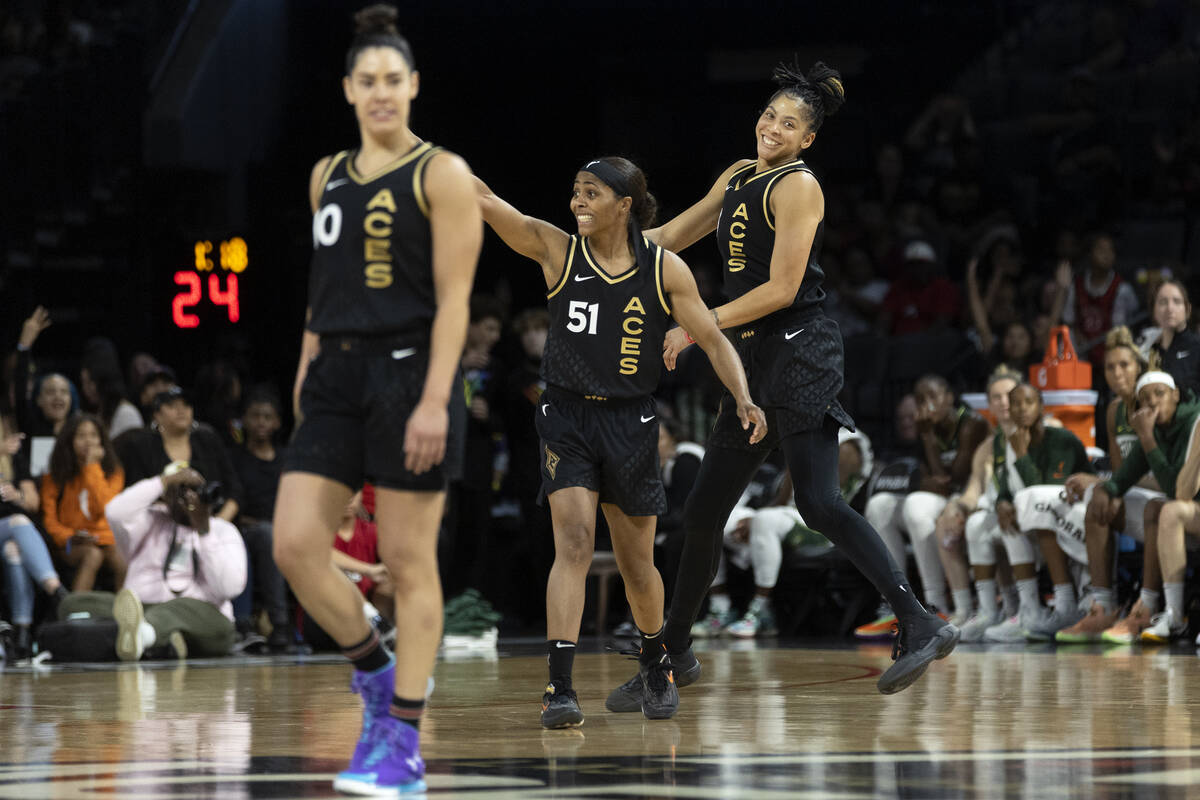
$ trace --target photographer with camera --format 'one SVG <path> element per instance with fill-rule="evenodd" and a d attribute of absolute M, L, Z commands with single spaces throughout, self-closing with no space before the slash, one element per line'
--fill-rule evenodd
<path fill-rule="evenodd" d="M 235 526 L 213 514 L 224 502 L 220 483 L 207 482 L 199 472 L 179 462 L 172 462 L 161 475 L 136 482 L 109 502 L 105 511 L 119 547 L 129 564 L 124 588 L 116 594 L 89 592 L 68 596 L 59 607 L 59 618 L 66 619 L 82 612 L 96 619 L 113 618 L 117 623 L 115 650 L 120 661 L 136 661 L 144 655 L 183 658 L 189 654 L 202 657 L 228 655 L 235 637 L 231 601 L 245 587 L 247 558 L 244 543 Z"/>

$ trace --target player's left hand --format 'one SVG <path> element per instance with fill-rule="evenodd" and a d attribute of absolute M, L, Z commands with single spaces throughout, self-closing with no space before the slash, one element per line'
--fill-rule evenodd
<path fill-rule="evenodd" d="M 406 469 L 415 474 L 422 474 L 443 461 L 449 424 L 448 411 L 445 406 L 423 400 L 416 407 L 407 421 L 404 446 Z"/>
<path fill-rule="evenodd" d="M 744 403 L 738 403 L 737 414 L 742 423 L 742 428 L 746 430 L 753 426 L 749 440 L 750 444 L 756 444 L 764 438 L 767 432 L 767 425 L 764 412 L 756 405 L 748 401 Z"/>
<path fill-rule="evenodd" d="M 682 327 L 676 327 L 667 331 L 664 341 L 663 350 L 663 356 L 664 364 L 668 370 L 675 370 L 678 355 L 692 343 L 688 341 L 687 334 Z"/>

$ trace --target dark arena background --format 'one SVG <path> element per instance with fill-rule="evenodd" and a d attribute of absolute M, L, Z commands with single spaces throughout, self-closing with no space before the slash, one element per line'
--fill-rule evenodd
<path fill-rule="evenodd" d="M 421 78 L 409 125 L 417 135 L 459 154 L 498 194 L 523 211 L 575 232 L 568 204 L 575 172 L 591 158 L 622 154 L 644 169 L 664 222 L 699 200 L 726 166 L 755 154 L 754 125 L 772 92 L 771 71 L 781 60 L 840 69 L 847 99 L 804 156 L 824 190 L 825 310 L 844 334 L 845 384 L 839 399 L 867 440 L 842 491 L 861 514 L 874 496 L 906 493 L 922 479 L 914 386 L 923 375 L 943 377 L 954 409 L 996 420 L 986 396 L 989 375 L 1003 362 L 1035 382 L 1052 329 L 1065 325 L 1090 377 L 1048 386 L 1044 410 L 1083 440 L 1096 472 L 1112 472 L 1104 333 L 1122 323 L 1147 345 L 1159 334 L 1153 294 L 1168 277 L 1193 297 L 1200 291 L 1200 0 L 797 0 L 498 3 L 418 0 L 397 3 Z M 498 383 L 488 390 L 497 421 L 482 437 L 483 486 L 453 487 L 439 552 L 448 605 L 447 630 L 421 735 L 431 797 L 548 798 L 1127 798 L 1200 797 L 1200 595 L 1189 563 L 1180 624 L 1158 645 L 1142 634 L 1067 644 L 1053 634 L 964 643 L 904 693 L 881 696 L 874 683 L 893 661 L 890 621 L 871 585 L 821 536 L 798 523 L 786 536 L 768 624 L 755 614 L 755 568 L 727 535 L 729 612 L 713 604 L 693 635 L 703 672 L 670 721 L 605 711 L 606 694 L 630 676 L 635 664 L 614 651 L 638 642 L 606 531 L 599 531 L 574 678 L 588 722 L 575 730 L 542 730 L 538 716 L 545 671 L 545 584 L 553 549 L 548 518 L 517 476 L 523 454 Z M 340 86 L 357 3 L 328 0 L 6 0 L 0 4 L 0 337 L 6 421 L 44 373 L 60 372 L 78 386 L 86 341 L 104 336 L 115 344 L 133 403 L 140 385 L 129 360 L 146 352 L 193 396 L 197 417 L 242 443 L 241 404 L 251 387 L 268 383 L 283 397 L 281 444 L 292 430 L 291 392 L 300 350 L 313 240 L 308 178 L 317 159 L 357 145 L 360 133 Z M 306 635 L 292 597 L 285 628 L 255 611 L 230 657 L 68 660 L 19 639 L 11 594 L 0 591 L 0 798 L 333 798 L 331 782 L 353 749 L 361 712 L 344 658 Z M 517 374 L 525 356 L 513 318 L 546 303 L 541 271 L 487 231 L 474 289 L 501 318 L 491 375 Z M 931 561 L 944 491 L 925 538 L 894 530 L 915 592 L 963 627 L 978 613 L 960 535 L 940 549 L 959 548 L 966 582 Z M 721 390 L 706 360 L 695 356 L 665 375 L 657 398 L 688 440 L 704 444 Z M 1113 533 L 1113 624 L 1147 599 L 1142 541 Z M 721 304 L 721 257 L 710 235 L 683 253 L 709 306 Z M 21 330 L 39 305 L 51 321 L 33 345 L 30 375 L 14 375 Z M 680 548 L 662 518 L 656 558 L 670 594 Z M 1074 300 L 1098 279 L 1113 282 L 1099 323 Z M 1057 589 L 1038 553 L 1037 595 L 1047 616 Z M 1076 564 L 1078 601 L 1091 597 L 1086 565 Z M 782 479 L 760 472 L 761 504 Z M 35 623 L 50 619 L 50 601 L 37 594 Z M 1200 383 L 1200 367 L 1181 386 L 1185 403 Z M 272 629 L 286 630 L 284 646 L 266 647 Z M 1191 304 L 1183 327 L 1197 337 Z"/>

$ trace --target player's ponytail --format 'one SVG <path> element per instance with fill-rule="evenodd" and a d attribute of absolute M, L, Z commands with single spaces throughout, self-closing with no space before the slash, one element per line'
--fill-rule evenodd
<path fill-rule="evenodd" d="M 835 69 L 818 60 L 806 73 L 796 64 L 779 63 L 771 76 L 778 88 L 771 100 L 781 94 L 785 94 L 804 103 L 810 111 L 809 126 L 814 134 L 820 127 L 826 117 L 835 114 L 845 102 L 845 94 L 841 74 Z"/>
<path fill-rule="evenodd" d="M 354 14 L 355 36 L 347 53 L 346 62 L 346 75 L 351 74 L 359 54 L 366 49 L 374 47 L 390 47 L 398 51 L 404 58 L 410 70 L 415 70 L 415 63 L 410 44 L 399 32 L 397 25 L 399 13 L 395 7 L 385 3 L 378 3 L 362 9 Z"/>

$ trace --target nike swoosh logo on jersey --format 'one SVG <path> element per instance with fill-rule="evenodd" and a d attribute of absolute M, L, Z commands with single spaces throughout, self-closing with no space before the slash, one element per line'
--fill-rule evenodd
<path fill-rule="evenodd" d="M 395 360 L 400 360 L 412 356 L 417 352 L 415 347 L 400 349 L 391 351 L 391 357 Z"/>
<path fill-rule="evenodd" d="M 1176 355 L 1177 359 L 1182 359 L 1190 355 L 1190 351 L 1179 351 Z"/>
<path fill-rule="evenodd" d="M 580 282 L 592 279 L 596 277 L 595 275 L 586 276 L 576 275 L 573 281 Z"/>
<path fill-rule="evenodd" d="M 546 409 L 548 408 L 548 404 L 543 404 L 541 408 L 542 408 L 542 411 L 543 415 L 546 415 Z"/>
<path fill-rule="evenodd" d="M 349 182 L 349 178 L 344 178 L 328 182 L 325 187 L 326 191 L 332 190 L 340 186 Z"/>
<path fill-rule="evenodd" d="M 656 415 L 651 415 L 647 417 L 645 416 L 641 416 L 640 418 L 642 423 L 646 423 L 654 419 Z"/>
<path fill-rule="evenodd" d="M 803 328 L 794 332 L 785 334 L 785 339 L 790 340 L 801 333 L 804 329 Z"/>

